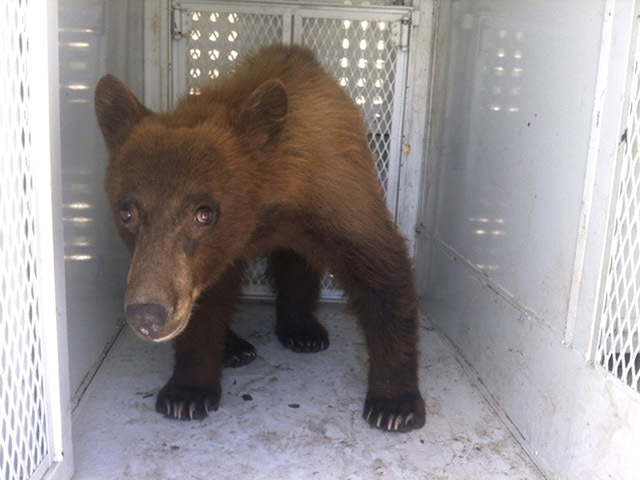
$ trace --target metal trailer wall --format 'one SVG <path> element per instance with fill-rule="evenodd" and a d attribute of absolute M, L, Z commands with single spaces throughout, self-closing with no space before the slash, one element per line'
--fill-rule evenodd
<path fill-rule="evenodd" d="M 469 371 L 517 437 L 550 478 L 640 478 L 640 466 L 632 452 L 640 442 L 640 406 L 637 378 L 640 265 L 637 198 L 640 165 L 637 139 L 638 77 L 640 73 L 636 57 L 638 2 L 564 0 L 525 2 L 481 0 L 444 0 L 439 3 L 430 134 L 417 251 L 417 266 L 423 310 L 451 341 Z"/>
<path fill-rule="evenodd" d="M 58 4 L 59 34 L 60 106 L 60 130 L 62 165 L 64 244 L 68 325 L 70 391 L 75 405 L 122 325 L 122 301 L 129 260 L 129 256 L 116 234 L 103 187 L 103 182 L 107 161 L 107 152 L 95 117 L 92 94 L 100 76 L 108 72 L 121 77 L 137 94 L 142 95 L 143 77 L 143 2 L 120 0 L 60 0 Z"/>

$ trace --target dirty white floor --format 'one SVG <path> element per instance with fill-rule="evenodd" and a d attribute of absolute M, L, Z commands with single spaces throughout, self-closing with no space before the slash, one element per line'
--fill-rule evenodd
<path fill-rule="evenodd" d="M 274 313 L 271 305 L 247 304 L 240 307 L 235 331 L 258 347 L 258 359 L 245 367 L 225 370 L 221 408 L 202 421 L 178 421 L 166 419 L 154 411 L 155 395 L 171 374 L 172 354 L 170 346 L 147 343 L 134 336 L 128 329 L 117 340 L 74 413 L 75 479 L 319 479 L 366 480 L 374 479 L 483 480 L 539 480 L 544 479 L 464 373 L 448 347 L 428 325 L 421 326 L 420 380 L 427 407 L 427 422 L 423 429 L 406 434 L 388 434 L 370 428 L 361 418 L 366 386 L 367 359 L 363 338 L 353 319 L 345 313 L 343 304 L 323 304 L 318 317 L 330 332 L 331 348 L 315 354 L 298 354 L 282 348 L 273 334 Z"/>

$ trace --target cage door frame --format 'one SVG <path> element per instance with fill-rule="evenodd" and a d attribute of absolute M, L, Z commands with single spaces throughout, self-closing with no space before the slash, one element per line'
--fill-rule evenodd
<path fill-rule="evenodd" d="M 640 215 L 640 208 L 637 203 L 639 193 L 631 191 L 629 183 L 635 178 L 637 187 L 640 182 L 640 160 L 638 122 L 640 118 L 640 17 L 640 2 L 636 2 L 636 9 L 632 17 L 636 19 L 630 30 L 629 60 L 624 83 L 625 89 L 621 109 L 615 158 L 615 165 L 610 193 L 611 197 L 606 232 L 597 305 L 589 347 L 589 358 L 603 370 L 629 386 L 640 401 L 640 366 L 632 364 L 640 359 L 640 347 L 637 340 L 640 335 L 640 316 L 633 317 L 630 311 L 640 313 L 640 260 L 638 253 L 637 230 L 635 234 L 635 246 L 632 238 L 634 229 L 640 228 L 640 220 L 629 218 L 629 207 L 635 205 L 635 213 Z M 621 368 L 607 364 L 612 361 Z M 635 298 L 628 298 L 629 293 L 635 294 Z M 629 359 L 615 357 L 629 355 Z M 625 292 L 618 291 L 624 286 Z"/>
<path fill-rule="evenodd" d="M 32 88 L 31 92 L 34 156 L 40 167 L 35 172 L 38 242 L 38 256 L 40 272 L 41 308 L 44 356 L 45 362 L 45 390 L 47 401 L 49 437 L 51 452 L 51 463 L 42 476 L 43 480 L 64 480 L 72 477 L 73 471 L 73 455 L 70 392 L 69 388 L 66 307 L 66 292 L 64 272 L 64 246 L 62 204 L 62 182 L 60 148 L 60 131 L 58 55 L 58 0 L 49 0 L 45 5 L 34 2 L 28 3 L 33 21 L 29 34 L 32 47 L 31 62 Z"/>

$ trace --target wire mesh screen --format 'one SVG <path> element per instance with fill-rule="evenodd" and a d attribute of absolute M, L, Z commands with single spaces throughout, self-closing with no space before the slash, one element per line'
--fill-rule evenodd
<path fill-rule="evenodd" d="M 33 160 L 30 156 L 29 97 L 29 81 L 27 63 L 29 51 L 27 1 L 17 2 L 4 2 L 0 36 L 0 90 L 4 98 L 0 107 L 1 123 L 0 135 L 2 139 L 0 153 L 2 172 L 0 179 L 0 297 L 0 478 L 8 480 L 21 480 L 30 478 L 48 454 L 44 384 L 39 305 L 37 250 L 35 227 L 35 198 L 33 174 Z"/>
<path fill-rule="evenodd" d="M 299 9 L 281 4 L 243 5 L 239 2 L 235 4 L 209 5 L 183 3 L 185 43 L 173 44 L 178 51 L 174 57 L 180 64 L 176 70 L 175 85 L 193 95 L 200 94 L 200 88 L 231 72 L 243 57 L 263 46 L 294 41 L 312 49 L 320 62 L 363 110 L 369 129 L 369 144 L 376 160 L 377 171 L 390 207 L 393 212 L 398 188 L 397 182 L 400 158 L 397 138 L 394 146 L 392 133 L 395 127 L 397 133 L 402 119 L 393 108 L 404 100 L 397 97 L 398 48 L 394 41 L 394 27 L 398 27 L 400 18 L 396 14 L 396 21 L 393 25 L 386 14 L 379 15 L 385 20 L 376 19 L 369 6 L 365 17 L 354 14 L 354 10 L 343 12 L 324 9 L 319 17 L 305 15 L 310 7 Z M 270 295 L 269 282 L 265 275 L 266 261 L 262 260 L 249 266 L 245 282 L 245 295 Z M 322 279 L 323 298 L 340 298 L 342 294 L 329 274 Z"/>
<path fill-rule="evenodd" d="M 187 51 L 187 84 L 190 94 L 198 94 L 200 87 L 232 71 L 237 63 L 248 53 L 260 46 L 283 42 L 283 15 L 275 14 L 191 10 L 186 11 L 188 16 Z"/>
<path fill-rule="evenodd" d="M 395 86 L 396 54 L 397 50 L 392 44 L 390 23 L 384 21 L 320 18 L 302 18 L 301 31 L 297 33 L 301 43 L 315 51 L 319 60 L 327 71 L 333 75 L 346 90 L 354 101 L 363 109 L 369 129 L 369 145 L 377 160 L 378 174 L 386 194 L 395 194 L 394 188 L 388 184 L 391 153 L 391 135 Z"/>
<path fill-rule="evenodd" d="M 606 282 L 597 354 L 597 361 L 629 386 L 640 392 L 640 185 L 640 42 L 637 43 L 633 71 L 629 107 L 623 138 L 624 142 L 620 178 L 618 189 L 612 240 Z"/>

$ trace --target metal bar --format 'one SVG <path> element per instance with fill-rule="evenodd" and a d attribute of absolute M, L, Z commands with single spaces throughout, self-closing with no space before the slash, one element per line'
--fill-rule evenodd
<path fill-rule="evenodd" d="M 406 79 L 408 63 L 408 51 L 401 48 L 397 51 L 396 64 L 395 88 L 393 98 L 392 129 L 390 135 L 390 151 L 391 155 L 389 165 L 389 172 L 388 183 L 389 187 L 387 203 L 394 219 L 397 219 L 398 213 L 397 209 L 398 203 L 401 172 L 401 161 L 403 153 L 403 141 L 404 111 L 406 87 Z"/>

